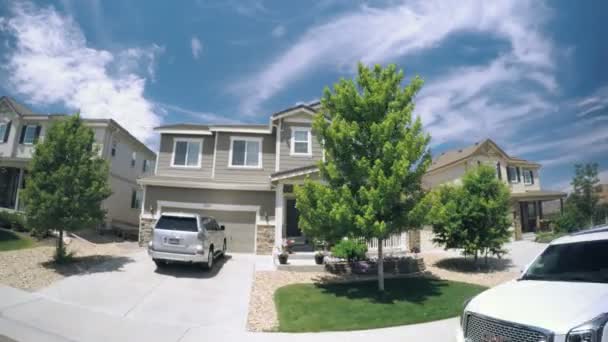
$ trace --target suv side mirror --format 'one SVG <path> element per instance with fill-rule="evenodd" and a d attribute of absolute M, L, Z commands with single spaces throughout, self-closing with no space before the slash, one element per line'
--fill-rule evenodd
<path fill-rule="evenodd" d="M 223 225 L 221 225 L 220 228 L 220 230 L 224 231 L 225 230 L 225 226 Z"/>

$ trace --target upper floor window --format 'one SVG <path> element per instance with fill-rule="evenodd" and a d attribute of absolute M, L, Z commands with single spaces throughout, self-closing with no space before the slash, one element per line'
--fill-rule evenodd
<path fill-rule="evenodd" d="M 531 170 L 523 170 L 524 180 L 524 184 L 529 185 L 535 184 L 534 183 L 534 178 L 533 171 Z"/>
<path fill-rule="evenodd" d="M 500 162 L 497 162 L 496 165 L 496 170 L 497 176 L 499 180 L 502 180 L 502 173 L 501 166 Z"/>
<path fill-rule="evenodd" d="M 518 167 L 512 166 L 508 166 L 507 169 L 507 173 L 508 179 L 510 183 L 518 183 L 520 180 L 520 172 Z"/>
<path fill-rule="evenodd" d="M 5 123 L 0 123 L 0 143 L 4 143 L 8 142 L 8 140 L 10 132 L 11 123 L 10 121 Z"/>
<path fill-rule="evenodd" d="M 176 167 L 201 167 L 202 147 L 203 139 L 174 139 L 173 157 L 171 166 Z"/>
<path fill-rule="evenodd" d="M 25 125 L 27 126 L 23 126 L 20 139 L 20 143 L 23 144 L 30 145 L 34 144 L 37 140 L 39 136 L 41 127 L 37 125 Z"/>
<path fill-rule="evenodd" d="M 112 143 L 111 150 L 111 156 L 114 157 L 116 156 L 117 148 L 117 144 L 114 140 Z"/>
<path fill-rule="evenodd" d="M 144 173 L 148 171 L 150 167 L 150 162 L 152 161 L 148 160 L 143 160 L 142 168 L 142 172 Z"/>
<path fill-rule="evenodd" d="M 231 137 L 231 144 L 229 162 L 229 167 L 254 168 L 262 168 L 262 138 L 250 137 Z"/>
<path fill-rule="evenodd" d="M 131 166 L 132 168 L 135 167 L 137 158 L 137 154 L 136 152 L 132 152 L 131 161 Z"/>
<path fill-rule="evenodd" d="M 311 133 L 310 128 L 292 127 L 291 142 L 291 148 L 290 155 L 304 155 L 308 156 L 312 155 L 311 146 Z"/>

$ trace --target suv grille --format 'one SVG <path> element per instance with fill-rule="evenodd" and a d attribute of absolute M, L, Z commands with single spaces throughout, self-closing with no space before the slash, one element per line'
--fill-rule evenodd
<path fill-rule="evenodd" d="M 528 327 L 512 323 L 497 320 L 472 314 L 467 314 L 466 321 L 465 336 L 467 342 L 547 342 L 552 341 L 552 334 L 537 328 Z"/>

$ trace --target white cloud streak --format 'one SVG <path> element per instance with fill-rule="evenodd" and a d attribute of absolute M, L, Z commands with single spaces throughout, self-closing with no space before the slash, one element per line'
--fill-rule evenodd
<path fill-rule="evenodd" d="M 230 89 L 241 98 L 240 110 L 247 114 L 258 114 L 262 104 L 310 72 L 325 68 L 352 68 L 359 59 L 365 63 L 383 63 L 404 56 L 434 48 L 450 35 L 456 32 L 484 32 L 509 41 L 511 46 L 508 57 L 501 57 L 487 67 L 494 70 L 497 80 L 487 80 L 493 84 L 507 78 L 519 77 L 534 68 L 535 73 L 526 78 L 555 91 L 555 81 L 549 72 L 553 67 L 551 43 L 539 33 L 538 26 L 544 19 L 544 13 L 536 2 L 525 2 L 468 0 L 456 2 L 436 1 L 404 2 L 387 8 L 375 8 L 364 6 L 355 11 L 333 18 L 323 24 L 313 27 L 303 34 L 297 42 L 278 56 L 262 70 L 246 78 Z M 501 71 L 517 71 L 516 75 L 506 75 Z M 472 73 L 483 74 L 486 70 L 480 69 Z M 472 83 L 471 87 L 482 88 Z M 455 123 L 460 124 L 459 119 L 455 118 Z"/>
<path fill-rule="evenodd" d="M 278 38 L 279 38 L 285 35 L 286 31 L 287 31 L 285 26 L 283 25 L 278 25 L 273 29 L 271 33 L 273 37 Z"/>
<path fill-rule="evenodd" d="M 202 121 L 206 124 L 229 124 L 242 123 L 240 120 L 232 119 L 223 115 L 216 114 L 211 112 L 198 111 L 171 104 L 157 102 L 156 104 L 162 108 L 163 108 L 165 112 L 175 112 L 185 114 L 194 119 L 198 122 Z"/>
<path fill-rule="evenodd" d="M 191 48 L 192 54 L 194 59 L 198 60 L 203 50 L 203 46 L 202 43 L 198 37 L 194 36 L 191 39 Z"/>
<path fill-rule="evenodd" d="M 80 110 L 83 117 L 96 118 L 113 118 L 134 135 L 145 142 L 153 141 L 152 127 L 160 124 L 160 110 L 143 96 L 147 77 L 154 78 L 155 61 L 164 48 L 155 45 L 142 48 L 131 48 L 123 51 L 113 52 L 88 47 L 84 34 L 72 18 L 60 14 L 52 7 L 39 8 L 30 3 L 18 3 L 12 6 L 10 17 L 4 18 L 0 26 L 2 32 L 7 34 L 15 40 L 5 56 L 7 62 L 4 67 L 8 75 L 5 86 L 12 91 L 27 98 L 29 103 L 36 105 L 62 104 L 70 110 Z"/>
<path fill-rule="evenodd" d="M 604 86 L 597 89 L 593 94 L 578 101 L 575 106 L 577 107 L 579 111 L 577 115 L 579 117 L 584 117 L 599 111 L 602 110 L 608 110 L 608 86 Z"/>

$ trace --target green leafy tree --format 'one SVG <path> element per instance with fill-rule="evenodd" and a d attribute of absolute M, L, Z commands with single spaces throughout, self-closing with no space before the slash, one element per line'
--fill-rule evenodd
<path fill-rule="evenodd" d="M 435 237 L 433 241 L 447 248 L 461 248 L 466 255 L 474 255 L 476 262 L 479 255 L 483 255 L 487 258 L 488 254 L 500 256 L 503 252 L 502 245 L 508 241 L 511 234 L 509 230 L 511 223 L 509 217 L 509 191 L 507 186 L 496 177 L 494 168 L 486 165 L 482 165 L 466 172 L 462 179 L 462 185 L 445 184 L 436 189 L 429 195 L 428 200 L 431 205 L 428 215 L 428 222 L 432 224 Z"/>
<path fill-rule="evenodd" d="M 37 144 L 30 165 L 30 171 L 23 194 L 26 206 L 27 223 L 35 230 L 42 233 L 52 230 L 57 230 L 59 235 L 55 260 L 59 262 L 65 260 L 66 253 L 63 243 L 63 231 L 74 231 L 80 228 L 93 226 L 102 222 L 105 215 L 100 203 L 111 194 L 108 182 L 108 166 L 106 161 L 99 157 L 98 150 L 94 145 L 94 132 L 85 126 L 77 114 L 66 119 L 55 122 L 50 126 L 43 142 Z"/>
<path fill-rule="evenodd" d="M 572 187 L 572 191 L 566 201 L 566 210 L 576 210 L 582 219 L 579 225 L 593 226 L 594 222 L 594 218 L 598 209 L 599 196 L 596 190 L 598 183 L 599 185 L 598 170 L 598 163 L 589 163 L 587 164 L 579 164 L 575 165 L 575 175 L 571 183 Z"/>
<path fill-rule="evenodd" d="M 331 92 L 327 87 L 321 100 L 321 109 L 314 119 L 313 128 L 325 151 L 325 161 L 319 165 L 323 182 L 319 183 L 308 180 L 296 189 L 297 204 L 300 214 L 299 224 L 306 235 L 328 234 L 333 238 L 342 237 L 378 239 L 378 289 L 384 291 L 383 257 L 382 242 L 392 234 L 420 226 L 419 217 L 411 213 L 424 195 L 421 186 L 421 179 L 430 163 L 430 153 L 428 147 L 430 136 L 424 132 L 420 118 L 411 118 L 414 107 L 414 98 L 424 82 L 417 76 L 408 85 L 402 88 L 403 74 L 394 64 L 384 68 L 377 66 L 371 69 L 359 63 L 357 81 L 341 79 Z"/>

